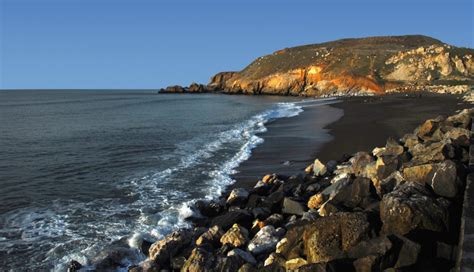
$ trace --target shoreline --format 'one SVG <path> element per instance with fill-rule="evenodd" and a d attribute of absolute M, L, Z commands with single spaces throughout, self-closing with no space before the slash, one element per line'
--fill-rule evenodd
<path fill-rule="evenodd" d="M 337 98 L 338 102 L 327 105 L 319 106 L 322 111 L 324 107 L 334 108 L 329 112 L 336 114 L 341 110 L 343 115 L 332 122 L 321 122 L 319 114 L 323 113 L 313 108 L 306 108 L 300 115 L 290 118 L 279 119 L 266 125 L 268 131 L 258 136 L 263 138 L 264 142 L 252 150 L 252 154 L 249 159 L 241 163 L 236 169 L 238 173 L 231 175 L 236 181 L 228 187 L 228 191 L 234 188 L 241 187 L 248 189 L 253 187 L 258 179 L 267 174 L 276 173 L 289 176 L 298 174 L 316 158 L 325 163 L 331 160 L 338 160 L 359 151 L 369 151 L 376 146 L 382 146 L 389 137 L 397 139 L 410 132 L 425 120 L 442 115 L 446 116 L 454 114 L 458 110 L 468 107 L 470 104 L 462 100 L 462 95 L 436 94 L 427 92 L 409 95 L 405 94 L 389 94 L 384 96 L 346 97 Z M 287 139 L 298 139 L 302 142 L 291 141 Z M 312 124 L 313 120 L 319 124 Z M 316 130 L 318 134 L 311 134 Z M 290 161 L 289 165 L 283 164 Z"/>

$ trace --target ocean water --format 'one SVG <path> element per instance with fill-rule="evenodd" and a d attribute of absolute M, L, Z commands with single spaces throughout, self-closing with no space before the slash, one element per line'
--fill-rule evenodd
<path fill-rule="evenodd" d="M 294 98 L 234 96 L 205 94 L 197 95 L 158 95 L 151 91 L 0 91 L 0 266 L 2 271 L 64 271 L 67 263 L 73 259 L 89 266 L 96 255 L 119 242 L 130 247 L 130 254 L 123 260 L 124 264 L 138 262 L 144 258 L 137 249 L 140 239 L 157 239 L 177 228 L 188 225 L 184 219 L 192 213 L 188 205 L 198 199 L 215 198 L 233 181 L 230 177 L 240 163 L 250 157 L 253 148 L 262 142 L 266 123 L 282 118 L 291 118 L 301 113 L 305 106 L 331 103 L 332 100 L 304 100 Z"/>

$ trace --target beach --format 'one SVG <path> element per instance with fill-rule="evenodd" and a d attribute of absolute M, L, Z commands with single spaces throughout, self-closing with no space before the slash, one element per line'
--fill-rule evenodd
<path fill-rule="evenodd" d="M 350 155 L 359 151 L 370 151 L 377 146 L 383 146 L 389 136 L 397 139 L 409 132 L 425 120 L 442 115 L 446 116 L 453 114 L 458 110 L 469 107 L 460 96 L 428 93 L 416 94 L 399 94 L 371 97 L 353 97 L 339 98 L 339 102 L 329 105 L 305 108 L 303 112 L 298 116 L 286 119 L 280 119 L 266 125 L 268 131 L 260 135 L 265 140 L 252 151 L 252 156 L 237 168 L 238 173 L 233 176 L 236 181 L 230 188 L 240 187 L 252 188 L 258 180 L 266 174 L 275 173 L 286 175 L 292 175 L 300 173 L 317 158 L 324 162 L 331 160 L 339 160 L 345 155 Z M 321 121 L 319 117 L 322 113 L 337 115 L 327 117 L 335 121 L 328 123 Z M 322 136 L 319 132 L 322 128 L 324 132 Z M 334 109 L 328 111 L 327 107 Z M 319 120 L 316 124 L 313 120 Z"/>

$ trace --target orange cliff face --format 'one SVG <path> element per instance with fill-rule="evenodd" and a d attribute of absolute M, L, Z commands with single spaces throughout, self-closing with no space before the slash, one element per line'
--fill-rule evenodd
<path fill-rule="evenodd" d="M 370 94 L 377 95 L 409 86 L 440 85 L 438 84 L 457 85 L 461 84 L 474 85 L 474 50 L 450 46 L 432 38 L 424 36 L 395 36 L 393 37 L 376 37 L 357 39 L 346 39 L 320 44 L 303 46 L 279 50 L 271 54 L 257 59 L 240 72 L 230 72 L 220 73 L 213 77 L 208 85 L 227 93 L 296 95 L 307 96 L 343 95 Z"/>

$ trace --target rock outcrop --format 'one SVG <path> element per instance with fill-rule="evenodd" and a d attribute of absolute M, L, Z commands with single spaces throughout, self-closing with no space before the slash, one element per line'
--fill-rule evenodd
<path fill-rule="evenodd" d="M 440 93 L 463 93 L 469 91 L 474 83 L 474 49 L 460 48 L 446 44 L 430 37 L 418 35 L 410 35 L 349 39 L 344 39 L 325 43 L 286 48 L 256 59 L 240 72 L 221 72 L 212 77 L 208 85 L 199 85 L 194 83 L 188 87 L 173 86 L 160 91 L 166 93 L 184 93 L 217 92 L 233 94 L 261 94 L 307 96 L 364 95 L 373 95 L 394 92 L 419 91 L 423 90 Z"/>
<path fill-rule="evenodd" d="M 384 147 L 377 147 L 371 152 L 359 152 L 330 166 L 318 160 L 310 166 L 305 174 L 288 177 L 273 174 L 265 175 L 251 191 L 235 189 L 225 194 L 217 201 L 195 203 L 204 217 L 194 229 L 176 231 L 150 246 L 148 259 L 129 271 L 341 271 L 449 271 L 455 263 L 449 249 L 456 247 L 458 237 L 462 194 L 465 184 L 468 160 L 465 156 L 469 146 L 473 110 L 465 110 L 447 118 L 441 117 L 424 122 L 412 134 L 408 134 L 399 140 L 389 139 Z"/>

